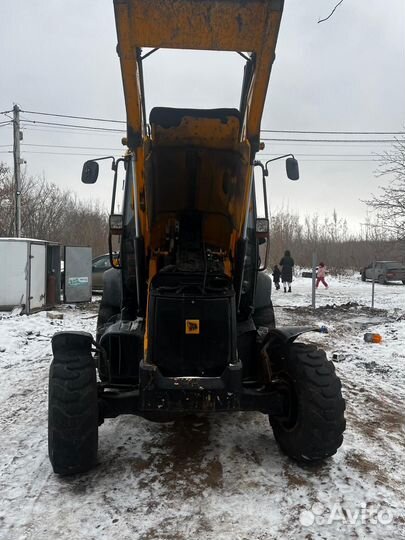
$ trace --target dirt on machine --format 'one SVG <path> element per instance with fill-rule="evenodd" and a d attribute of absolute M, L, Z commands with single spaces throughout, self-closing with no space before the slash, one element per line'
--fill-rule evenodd
<path fill-rule="evenodd" d="M 81 332 L 59 332 L 52 338 L 53 356 L 49 380 L 49 457 L 55 472 L 64 475 L 87 471 L 97 463 L 98 427 L 106 420 L 127 413 L 162 422 L 189 415 L 257 411 L 268 416 L 276 440 L 283 452 L 299 462 L 316 462 L 332 456 L 342 443 L 345 423 L 340 381 L 322 349 L 295 341 L 302 333 L 319 329 L 311 327 L 276 327 L 271 299 L 271 281 L 267 271 L 269 244 L 269 222 L 266 185 L 267 165 L 257 161 L 256 154 L 261 148 L 260 127 L 283 9 L 283 0 L 114 0 L 118 46 L 127 116 L 126 157 L 111 159 L 114 173 L 109 239 L 112 268 L 104 274 L 104 287 L 95 336 Z M 146 114 L 143 67 L 151 54 L 158 54 L 162 48 L 233 52 L 243 56 L 245 64 L 239 108 L 200 109 L 156 107 Z M 100 159 L 85 162 L 81 180 L 89 185 L 97 180 Z M 125 174 L 123 213 L 115 214 L 118 172 Z M 292 155 L 286 158 L 287 177 L 298 180 L 298 164 Z M 255 171 L 264 199 L 264 216 L 258 216 Z M 118 242 L 119 256 L 114 251 Z"/>

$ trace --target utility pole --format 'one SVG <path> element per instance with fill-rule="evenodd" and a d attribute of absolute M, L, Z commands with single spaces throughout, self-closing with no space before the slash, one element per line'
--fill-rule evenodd
<path fill-rule="evenodd" d="M 21 164 L 20 151 L 20 142 L 23 138 L 23 134 L 20 130 L 20 115 L 19 117 L 20 110 L 18 105 L 14 105 L 13 110 L 13 144 L 14 166 L 15 194 L 15 201 L 16 205 L 15 212 L 15 237 L 21 237 L 21 172 L 20 168 Z"/>

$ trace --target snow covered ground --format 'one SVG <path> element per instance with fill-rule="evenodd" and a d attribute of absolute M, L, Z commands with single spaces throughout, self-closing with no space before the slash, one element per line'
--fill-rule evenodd
<path fill-rule="evenodd" d="M 97 304 L 82 308 L 63 307 L 64 321 L 48 319 L 45 313 L 0 320 L 0 442 L 0 538 L 9 540 L 98 539 L 184 540 L 191 538 L 227 540 L 380 538 L 391 539 L 405 538 L 405 440 L 404 436 L 405 366 L 405 287 L 401 285 L 376 286 L 376 311 L 371 311 L 371 284 L 361 282 L 358 276 L 329 279 L 331 288 L 317 292 L 317 310 L 311 310 L 311 279 L 296 278 L 292 294 L 276 291 L 273 296 L 278 325 L 323 323 L 329 330 L 328 334 L 307 334 L 305 340 L 323 346 L 331 359 L 334 352 L 340 360 L 336 364 L 347 402 L 347 429 L 343 446 L 333 458 L 317 467 L 302 468 L 279 453 L 266 417 L 260 414 L 246 413 L 189 419 L 167 424 L 155 424 L 136 417 L 125 416 L 106 421 L 100 428 L 99 466 L 87 474 L 72 478 L 60 478 L 53 474 L 47 455 L 47 376 L 51 359 L 50 340 L 54 332 L 63 329 L 77 329 L 94 332 Z M 382 344 L 366 344 L 363 339 L 364 331 L 378 331 L 383 337 Z"/>

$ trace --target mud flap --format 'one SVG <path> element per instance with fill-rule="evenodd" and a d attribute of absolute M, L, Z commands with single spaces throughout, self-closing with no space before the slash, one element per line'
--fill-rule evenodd
<path fill-rule="evenodd" d="M 294 342 L 296 338 L 305 333 L 312 332 L 321 332 L 321 328 L 316 326 L 292 326 L 290 327 L 274 328 L 270 328 L 266 335 L 264 337 L 262 343 L 262 348 L 269 345 L 278 344 L 284 344 L 282 345 L 290 344 Z"/>

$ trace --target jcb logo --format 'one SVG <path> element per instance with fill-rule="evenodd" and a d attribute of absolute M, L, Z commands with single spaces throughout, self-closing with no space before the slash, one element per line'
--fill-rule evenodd
<path fill-rule="evenodd" d="M 186 320 L 185 323 L 185 333 L 187 334 L 191 334 L 198 335 L 200 332 L 200 321 L 198 320 Z"/>

